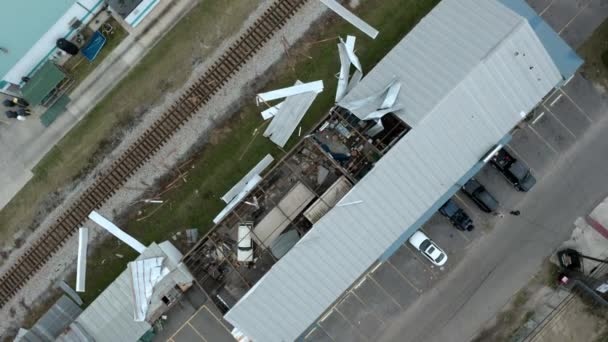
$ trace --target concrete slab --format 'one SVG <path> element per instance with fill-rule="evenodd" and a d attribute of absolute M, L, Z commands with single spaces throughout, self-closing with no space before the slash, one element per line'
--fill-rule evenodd
<path fill-rule="evenodd" d="M 308 342 L 308 341 L 313 342 L 333 342 L 333 340 L 320 328 L 315 328 L 306 336 L 305 336 L 304 340 Z"/>
<path fill-rule="evenodd" d="M 400 272 L 407 278 L 408 278 L 417 289 L 423 291 L 431 287 L 436 279 L 434 274 L 430 271 L 431 270 L 412 254 L 414 253 L 404 245 L 400 248 L 387 260 Z"/>
<path fill-rule="evenodd" d="M 381 331 L 383 327 L 383 323 L 352 293 L 350 293 L 337 305 L 337 309 L 361 334 L 370 339 L 378 335 Z"/>
<path fill-rule="evenodd" d="M 348 342 L 365 341 L 364 337 L 339 313 L 333 310 L 325 319 L 319 322 L 319 324 L 327 334 L 329 336 L 336 342 Z"/>
<path fill-rule="evenodd" d="M 174 342 L 206 342 L 193 328 L 193 327 L 188 324 L 186 324 L 177 332 L 175 336 L 171 337 Z"/>
<path fill-rule="evenodd" d="M 385 321 L 398 314 L 401 309 L 397 302 L 373 281 L 373 280 L 365 278 L 367 279 L 353 289 L 353 291 L 361 301 L 365 304 L 367 308 L 378 316 L 380 320 Z"/>
<path fill-rule="evenodd" d="M 591 123 L 590 118 L 584 113 L 571 101 L 569 97 L 560 91 L 551 96 L 545 104 L 545 107 L 565 126 L 577 137 L 580 137 L 587 129 Z"/>
<path fill-rule="evenodd" d="M 386 292 L 403 308 L 409 307 L 418 297 L 418 293 L 416 289 L 401 276 L 393 266 L 388 263 L 384 263 L 374 271 L 371 276 L 378 284 Z"/>
<path fill-rule="evenodd" d="M 593 121 L 597 121 L 604 116 L 608 109 L 606 105 L 608 102 L 608 95 L 605 89 L 598 85 L 594 85 L 591 81 L 587 79 L 580 73 L 576 73 L 574 76 L 562 89 L 569 98 Z"/>
<path fill-rule="evenodd" d="M 193 327 L 208 341 L 229 342 L 233 342 L 234 338 L 231 334 L 220 322 L 217 317 L 212 314 L 206 307 L 203 307 L 197 314 L 190 319 L 189 324 Z"/>

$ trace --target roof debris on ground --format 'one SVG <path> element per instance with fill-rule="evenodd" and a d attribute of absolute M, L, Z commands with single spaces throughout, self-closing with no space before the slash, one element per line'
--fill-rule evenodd
<path fill-rule="evenodd" d="M 374 28 L 358 17 L 346 8 L 334 0 L 319 0 L 337 14 L 370 37 L 370 38 L 375 39 L 379 32 Z"/>

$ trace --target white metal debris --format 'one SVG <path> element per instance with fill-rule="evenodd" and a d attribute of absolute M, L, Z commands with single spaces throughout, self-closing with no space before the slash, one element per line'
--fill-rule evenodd
<path fill-rule="evenodd" d="M 261 113 L 263 120 L 267 120 L 275 116 L 281 106 L 282 106 L 283 102 L 281 102 L 276 105 L 269 108 L 261 112 Z"/>
<path fill-rule="evenodd" d="M 257 175 L 261 174 L 275 159 L 269 154 L 268 154 L 259 162 L 236 184 L 221 198 L 225 203 L 229 203 L 233 199 L 244 189 L 248 181 Z"/>
<path fill-rule="evenodd" d="M 258 106 L 262 102 L 267 102 L 278 99 L 292 96 L 300 94 L 309 92 L 313 92 L 317 94 L 323 91 L 324 87 L 322 80 L 305 83 L 301 83 L 290 87 L 279 89 L 272 91 L 258 94 L 256 97 L 256 102 Z"/>
<path fill-rule="evenodd" d="M 140 254 L 147 248 L 134 238 L 120 229 L 110 221 L 105 218 L 95 211 L 93 211 L 89 214 L 89 218 L 96 223 L 116 237 L 134 249 Z"/>
<path fill-rule="evenodd" d="M 338 47 L 340 62 L 341 64 L 336 93 L 335 100 L 337 102 L 343 98 L 347 94 L 349 90 L 353 88 L 358 84 L 362 77 L 362 68 L 359 60 L 354 51 L 355 41 L 356 43 L 356 37 L 352 36 L 347 36 L 346 43 L 340 37 Z M 350 70 L 351 63 L 356 68 L 355 72 L 349 82 Z"/>
<path fill-rule="evenodd" d="M 341 17 L 347 21 L 373 39 L 375 39 L 379 32 L 371 26 L 359 18 L 347 9 L 340 4 L 334 0 L 319 0 L 323 3 L 333 11 Z"/>
<path fill-rule="evenodd" d="M 76 283 L 75 290 L 78 292 L 85 292 L 86 268 L 86 263 L 88 240 L 88 228 L 84 227 L 80 227 L 79 230 L 78 251 L 77 260 L 77 268 Z"/>
<path fill-rule="evenodd" d="M 318 93 L 313 91 L 307 92 L 287 97 L 283 104 L 263 134 L 265 137 L 269 137 L 271 141 L 283 148 L 295 130 L 305 114 L 312 104 Z M 296 84 L 300 82 L 301 81 L 297 81 Z"/>
<path fill-rule="evenodd" d="M 255 174 L 246 184 L 242 191 L 230 201 L 227 205 L 212 221 L 217 224 L 240 202 L 246 197 L 249 193 L 262 179 L 259 175 Z"/>
<path fill-rule="evenodd" d="M 151 258 L 138 260 L 129 263 L 128 266 L 131 276 L 131 282 L 133 291 L 134 311 L 134 320 L 140 322 L 145 321 L 147 311 L 153 292 L 154 286 L 165 276 L 169 273 L 169 269 L 163 266 L 164 257 L 155 257 Z"/>

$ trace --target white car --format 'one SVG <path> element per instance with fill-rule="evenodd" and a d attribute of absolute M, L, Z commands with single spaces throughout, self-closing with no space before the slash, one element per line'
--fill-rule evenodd
<path fill-rule="evenodd" d="M 447 257 L 446 253 L 442 250 L 429 238 L 421 231 L 416 231 L 409 239 L 409 243 L 417 249 L 430 261 L 435 265 L 440 266 L 444 265 L 447 261 Z"/>
<path fill-rule="evenodd" d="M 253 249 L 253 242 L 251 232 L 252 225 L 247 223 L 243 223 L 238 226 L 238 231 L 237 256 L 237 261 L 242 262 L 252 262 L 254 258 Z"/>

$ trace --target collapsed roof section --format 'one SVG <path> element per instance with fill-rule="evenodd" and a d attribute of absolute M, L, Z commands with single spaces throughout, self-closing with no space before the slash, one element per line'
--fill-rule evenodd
<path fill-rule="evenodd" d="M 529 113 L 550 90 L 560 82 L 562 76 L 527 21 L 494 0 L 443 0 L 341 101 L 348 103 L 378 93 L 396 78 L 402 85 L 394 103 L 402 104 L 404 108 L 396 113 L 413 129 L 396 143 L 334 208 L 314 224 L 313 228 L 256 283 L 224 317 L 253 340 L 284 341 L 296 339 L 312 324 L 384 253 L 395 243 L 409 237 L 444 201 L 444 197 L 459 188 L 458 182 L 522 119 L 521 113 Z M 379 108 L 375 105 L 355 109 L 355 113 L 361 120 Z"/>

